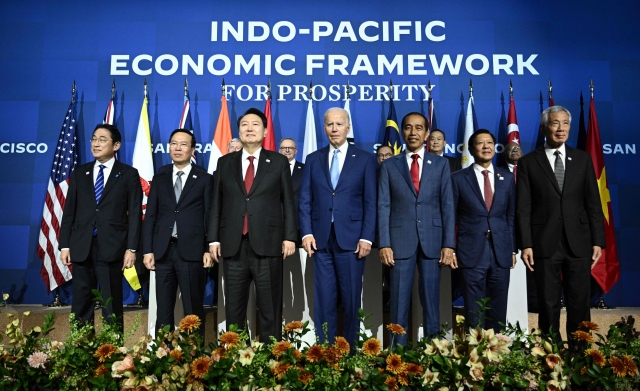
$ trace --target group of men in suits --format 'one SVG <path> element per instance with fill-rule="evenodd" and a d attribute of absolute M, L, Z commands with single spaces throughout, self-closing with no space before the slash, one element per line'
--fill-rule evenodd
<path fill-rule="evenodd" d="M 419 289 L 426 335 L 435 335 L 439 329 L 439 291 L 440 267 L 461 268 L 467 317 L 471 324 L 480 324 L 498 330 L 505 321 L 509 274 L 519 248 L 527 266 L 534 274 L 540 298 L 540 329 L 558 333 L 559 327 L 560 290 L 564 288 L 568 311 L 567 332 L 574 331 L 581 320 L 589 320 L 589 270 L 598 261 L 604 244 L 603 214 L 590 155 L 566 146 L 571 120 L 568 110 L 556 105 L 542 112 L 541 129 L 547 140 L 545 146 L 523 157 L 519 145 L 507 145 L 507 155 L 516 155 L 508 169 L 493 166 L 496 138 L 486 129 L 477 130 L 467 144 L 476 163 L 465 169 L 439 156 L 446 142 L 442 131 L 428 132 L 428 120 L 418 112 L 408 113 L 401 122 L 401 131 L 407 150 L 395 156 L 383 146 L 378 151 L 379 172 L 375 156 L 348 143 L 349 113 L 340 108 L 331 108 L 324 114 L 324 130 L 330 144 L 308 155 L 304 165 L 295 160 L 297 149 L 294 139 L 281 139 L 278 153 L 261 148 L 267 131 L 266 117 L 258 109 L 250 109 L 238 119 L 241 149 L 221 157 L 214 177 L 190 161 L 197 140 L 189 130 L 177 129 L 170 136 L 171 164 L 160 168 L 148 195 L 145 219 L 141 207 L 142 194 L 138 172 L 113 158 L 122 141 L 118 129 L 111 125 L 96 125 L 91 142 L 94 161 L 78 167 L 72 176 L 60 228 L 61 262 L 73 266 L 74 279 L 72 312 L 85 321 L 93 320 L 93 303 L 89 292 L 99 282 L 104 295 L 112 298 L 104 314 L 114 313 L 116 321 L 122 321 L 122 270 L 133 265 L 137 249 L 143 251 L 145 267 L 157 272 L 158 329 L 174 323 L 173 314 L 177 286 L 181 290 L 185 314 L 197 314 L 204 322 L 203 299 L 206 269 L 224 258 L 226 313 L 229 324 L 245 325 L 250 283 L 255 282 L 261 342 L 281 338 L 282 302 L 282 261 L 294 253 L 298 241 L 314 261 L 314 319 L 320 339 L 332 341 L 338 333 L 337 301 L 339 291 L 344 311 L 344 336 L 354 345 L 358 329 L 357 311 L 360 306 L 365 259 L 377 234 L 381 262 L 390 267 L 391 321 L 406 327 L 415 267 L 420 272 Z M 485 297 L 491 298 L 486 322 L 476 302 Z M 404 344 L 407 336 L 396 336 L 396 343 Z M 430 153 L 424 145 L 430 135 Z"/>

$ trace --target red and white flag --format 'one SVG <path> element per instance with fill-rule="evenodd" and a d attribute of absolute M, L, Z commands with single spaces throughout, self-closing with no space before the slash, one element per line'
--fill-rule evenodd
<path fill-rule="evenodd" d="M 272 118 L 271 105 L 271 95 L 269 94 L 268 98 L 265 105 L 264 114 L 267 119 L 267 132 L 265 138 L 263 139 L 262 146 L 265 150 L 276 151 L 276 146 L 274 130 Z"/>
<path fill-rule="evenodd" d="M 507 138 L 507 144 L 513 142 L 514 142 L 520 145 L 520 137 L 518 125 L 517 120 L 515 104 L 513 96 L 510 99 L 510 103 L 507 122 L 508 123 L 507 130 L 508 131 Z"/>

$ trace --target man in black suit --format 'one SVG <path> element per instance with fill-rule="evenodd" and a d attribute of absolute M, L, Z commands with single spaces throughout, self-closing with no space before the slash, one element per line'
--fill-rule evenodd
<path fill-rule="evenodd" d="M 290 170 L 287 158 L 278 153 L 262 149 L 261 144 L 266 134 L 267 120 L 263 113 L 252 107 L 238 119 L 239 134 L 243 145 L 243 151 L 228 154 L 219 159 L 217 171 L 214 181 L 214 190 L 208 234 L 209 248 L 214 261 L 224 258 L 223 269 L 225 281 L 226 313 L 227 323 L 245 326 L 250 283 L 255 281 L 261 342 L 269 343 L 271 336 L 281 340 L 282 304 L 282 260 L 295 252 L 296 228 L 296 214 Z"/>
<path fill-rule="evenodd" d="M 462 168 L 460 161 L 454 157 L 446 156 L 443 154 L 446 144 L 446 140 L 444 132 L 439 129 L 433 129 L 430 133 L 428 138 L 429 146 L 429 152 L 445 158 L 447 159 L 449 164 L 450 172 L 451 173 L 461 170 Z"/>
<path fill-rule="evenodd" d="M 296 141 L 291 138 L 284 138 L 280 141 L 279 152 L 283 155 L 287 157 L 289 164 L 291 173 L 295 204 L 297 210 L 299 203 L 300 189 L 302 181 L 302 176 L 304 163 L 298 162 L 295 158 L 297 151 Z"/>
<path fill-rule="evenodd" d="M 114 322 L 113 314 L 122 331 L 123 300 L 122 291 L 122 273 L 125 268 L 133 267 L 140 238 L 142 190 L 140 184 L 140 178 L 137 170 L 115 159 L 114 154 L 121 146 L 121 134 L 114 125 L 98 124 L 94 130 L 91 142 L 91 151 L 95 161 L 76 167 L 71 177 L 61 224 L 59 244 L 63 264 L 73 266 L 73 295 L 71 312 L 79 319 L 86 322 L 93 322 L 95 303 L 91 292 L 99 282 L 104 300 L 112 299 L 108 306 L 102 312 L 107 322 Z"/>
<path fill-rule="evenodd" d="M 518 163 L 517 186 L 517 234 L 519 247 L 522 251 L 522 259 L 530 270 L 534 271 L 538 293 L 539 317 L 539 328 L 546 333 L 550 331 L 559 335 L 560 297 L 564 288 L 567 311 L 566 335 L 576 331 L 580 321 L 590 320 L 590 272 L 602 255 L 601 249 L 605 247 L 604 218 L 592 161 L 589 154 L 565 145 L 569 136 L 571 116 L 568 110 L 560 106 L 552 106 L 542 112 L 540 130 L 546 137 L 545 145 L 522 157 Z"/>
<path fill-rule="evenodd" d="M 200 332 L 204 337 L 204 325 L 205 317 L 203 304 L 206 273 L 204 269 L 213 265 L 206 240 L 207 226 L 213 187 L 211 175 L 198 165 L 192 165 L 190 161 L 196 145 L 195 137 L 189 130 L 177 129 L 172 132 L 170 139 L 170 154 L 173 164 L 162 167 L 154 178 L 147 203 L 145 219 L 143 225 L 143 240 L 144 264 L 150 270 L 155 270 L 157 287 L 156 291 L 157 309 L 156 331 L 167 325 L 174 325 L 174 309 L 176 297 L 176 288 L 180 288 L 185 315 L 196 314 L 201 320 Z"/>

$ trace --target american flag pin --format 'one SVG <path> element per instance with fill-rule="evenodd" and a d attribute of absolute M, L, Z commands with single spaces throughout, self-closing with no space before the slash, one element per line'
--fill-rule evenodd
<path fill-rule="evenodd" d="M 504 177 L 503 176 L 499 176 L 499 180 L 504 180 Z"/>
<path fill-rule="evenodd" d="M 266 159 L 266 162 L 269 163 L 270 163 L 270 159 Z"/>
<path fill-rule="evenodd" d="M 196 177 L 197 179 L 197 175 L 196 175 L 191 176 L 195 179 Z"/>
<path fill-rule="evenodd" d="M 356 157 L 355 153 L 354 155 L 353 153 L 352 157 Z"/>
<path fill-rule="evenodd" d="M 426 161 L 428 162 L 426 163 L 431 164 L 431 161 L 429 160 Z"/>
<path fill-rule="evenodd" d="M 90 172 L 86 172 L 85 176 L 86 175 L 89 175 Z"/>
<path fill-rule="evenodd" d="M 571 157 L 567 157 L 567 158 L 570 162 L 572 159 Z"/>

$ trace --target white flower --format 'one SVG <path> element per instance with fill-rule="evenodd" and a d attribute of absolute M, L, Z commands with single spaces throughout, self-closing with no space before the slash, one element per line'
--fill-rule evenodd
<path fill-rule="evenodd" d="M 27 359 L 28 364 L 33 368 L 45 368 L 45 363 L 46 363 L 48 359 L 48 355 L 42 352 L 37 351 L 30 355 Z"/>
<path fill-rule="evenodd" d="M 167 352 L 163 347 L 159 347 L 157 351 L 156 352 L 156 357 L 158 358 L 162 358 L 166 356 L 167 356 Z"/>
<path fill-rule="evenodd" d="M 244 366 L 250 365 L 255 355 L 254 351 L 250 348 L 249 348 L 242 350 L 238 351 L 239 357 L 239 362 Z"/>
<path fill-rule="evenodd" d="M 423 376 L 423 386 L 432 385 L 438 382 L 438 380 L 439 372 L 431 372 L 429 368 L 427 368 Z"/>
<path fill-rule="evenodd" d="M 149 362 L 150 360 L 150 358 L 146 356 L 141 356 L 140 361 L 143 363 Z"/>
<path fill-rule="evenodd" d="M 264 344 L 258 341 L 255 340 L 251 342 L 251 348 L 255 351 L 261 348 Z"/>
<path fill-rule="evenodd" d="M 118 352 L 122 354 L 126 354 L 128 353 L 128 349 L 125 347 L 119 347 L 118 350 Z"/>

